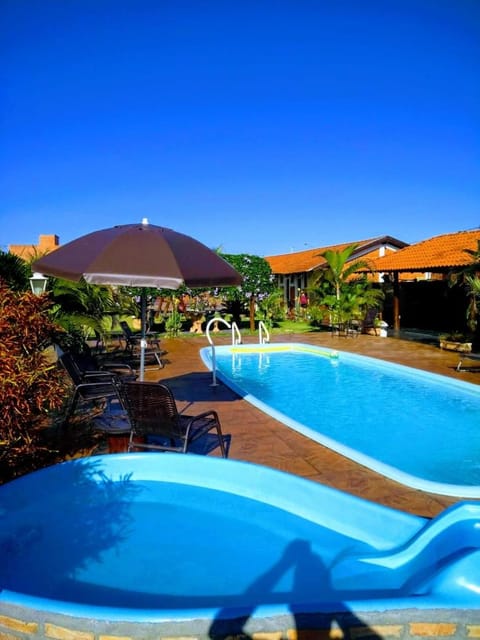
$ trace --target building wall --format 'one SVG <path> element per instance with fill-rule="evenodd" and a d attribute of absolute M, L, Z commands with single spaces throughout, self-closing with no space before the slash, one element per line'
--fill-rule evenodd
<path fill-rule="evenodd" d="M 11 253 L 27 261 L 33 258 L 41 257 L 43 255 L 50 252 L 59 246 L 59 237 L 56 235 L 40 235 L 38 245 L 9 245 L 7 250 Z"/>

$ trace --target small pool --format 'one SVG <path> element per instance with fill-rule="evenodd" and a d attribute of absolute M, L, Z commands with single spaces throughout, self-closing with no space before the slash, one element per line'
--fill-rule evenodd
<path fill-rule="evenodd" d="M 387 477 L 417 489 L 451 496 L 480 498 L 480 386 L 363 356 L 300 344 L 274 344 L 261 346 L 250 345 L 216 347 L 217 376 L 255 406 L 314 440 Z M 205 364 L 211 369 L 211 348 L 200 351 Z"/>
<path fill-rule="evenodd" d="M 103 637 L 172 637 L 219 638 L 234 633 L 280 632 L 285 638 L 288 630 L 325 628 L 327 624 L 361 627 L 388 621 L 407 626 L 411 620 L 458 620 L 459 634 L 467 635 L 465 624 L 480 607 L 480 505 L 463 501 L 431 521 L 384 507 L 288 474 L 251 464 L 190 454 L 140 453 L 107 455 L 71 461 L 35 472 L 0 487 L 0 634 L 11 626 L 28 631 L 29 637 Z"/>

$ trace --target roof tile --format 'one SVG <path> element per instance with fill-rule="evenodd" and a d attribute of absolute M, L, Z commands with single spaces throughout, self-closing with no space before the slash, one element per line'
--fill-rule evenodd
<path fill-rule="evenodd" d="M 471 256 L 465 250 L 477 250 L 480 242 L 480 229 L 470 230 L 436 236 L 404 248 L 373 261 L 372 268 L 377 271 L 433 271 L 462 266 L 472 262 Z"/>
<path fill-rule="evenodd" d="M 358 247 L 356 253 L 362 253 L 357 258 L 364 259 L 373 257 L 373 253 L 365 253 L 370 247 L 374 248 L 375 244 L 382 245 L 380 244 L 391 243 L 397 247 L 402 247 L 406 244 L 389 236 L 383 236 L 381 237 L 333 245 L 311 249 L 299 252 L 265 257 L 274 274 L 284 274 L 303 273 L 310 272 L 319 268 L 327 263 L 321 254 L 328 250 L 337 251 L 341 251 L 354 244 Z"/>

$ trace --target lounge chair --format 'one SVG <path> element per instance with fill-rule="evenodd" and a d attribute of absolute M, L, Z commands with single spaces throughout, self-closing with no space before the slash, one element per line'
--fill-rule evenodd
<path fill-rule="evenodd" d="M 125 344 L 125 351 L 132 357 L 136 357 L 140 355 L 140 350 L 141 332 L 133 332 L 132 330 L 126 321 L 121 321 L 120 324 L 124 336 Z M 151 356 L 154 358 L 159 368 L 163 368 L 164 364 L 161 357 L 165 352 L 160 349 L 160 340 L 157 333 L 153 332 L 148 332 L 144 335 L 147 341 L 147 346 L 145 352 L 146 357 Z"/>
<path fill-rule="evenodd" d="M 118 362 L 109 362 L 105 361 L 100 363 L 93 356 L 88 353 L 82 354 L 75 354 L 71 352 L 62 353 L 65 357 L 64 366 L 79 379 L 94 374 L 103 374 L 108 373 L 113 374 L 125 381 L 132 381 L 137 379 L 137 375 L 128 363 Z"/>
<path fill-rule="evenodd" d="M 465 372 L 480 372 L 480 358 L 480 354 L 462 352 L 459 357 L 459 361 L 456 368 L 458 372 L 464 371 Z M 474 361 L 477 361 L 479 364 L 475 365 L 466 366 L 463 361 L 467 359 Z"/>
<path fill-rule="evenodd" d="M 65 416 L 64 423 L 67 423 L 75 411 L 80 402 L 97 402 L 107 407 L 112 402 L 117 405 L 123 403 L 119 393 L 119 370 L 122 365 L 115 365 L 116 371 L 102 370 L 82 370 L 75 358 L 71 353 L 66 352 L 59 355 L 58 361 L 64 368 L 68 374 L 74 387 L 72 395 L 68 404 Z M 136 377 L 132 370 L 129 368 L 123 370 L 127 372 L 129 371 L 133 373 L 125 373 L 124 378 L 131 381 Z"/>
<path fill-rule="evenodd" d="M 197 415 L 187 415 L 179 413 L 172 391 L 165 384 L 150 382 L 127 382 L 121 386 L 123 399 L 131 425 L 130 437 L 128 447 L 128 452 L 140 449 L 186 453 L 190 452 L 207 454 L 219 446 L 222 457 L 227 457 L 229 436 L 223 436 L 219 418 L 216 412 L 212 410 L 203 412 Z"/>

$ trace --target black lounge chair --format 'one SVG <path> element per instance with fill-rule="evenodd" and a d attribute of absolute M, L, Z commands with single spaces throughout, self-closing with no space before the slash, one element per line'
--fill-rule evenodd
<path fill-rule="evenodd" d="M 126 321 L 121 321 L 120 324 L 124 336 L 125 344 L 125 352 L 131 357 L 137 357 L 140 355 L 141 339 L 141 332 L 133 332 L 132 330 Z M 163 368 L 164 364 L 161 357 L 165 352 L 160 349 L 160 340 L 157 333 L 153 332 L 146 332 L 145 337 L 147 341 L 147 346 L 145 352 L 144 351 L 146 357 L 153 356 L 159 368 Z"/>
<path fill-rule="evenodd" d="M 135 379 L 136 375 L 128 365 L 114 364 L 112 370 L 102 369 L 89 370 L 83 368 L 70 352 L 60 354 L 58 360 L 68 374 L 74 387 L 73 393 L 68 404 L 65 416 L 64 423 L 68 422 L 80 402 L 97 402 L 105 406 L 112 402 L 117 405 L 122 403 L 119 391 L 120 379 L 131 381 Z"/>
<path fill-rule="evenodd" d="M 467 353 L 461 353 L 456 369 L 459 372 L 480 372 L 480 354 L 465 352 Z M 473 364 L 469 366 L 463 363 L 465 359 L 479 362 L 475 365 Z"/>
<path fill-rule="evenodd" d="M 174 397 L 170 388 L 163 384 L 151 382 L 127 382 L 121 386 L 123 400 L 127 411 L 131 427 L 128 452 L 140 449 L 186 453 L 190 452 L 194 453 L 207 454 L 219 446 L 222 457 L 227 457 L 228 451 L 229 436 L 223 436 L 218 414 L 212 410 L 203 412 L 198 415 L 187 415 L 179 413 Z"/>
<path fill-rule="evenodd" d="M 65 356 L 64 366 L 70 368 L 72 373 L 79 378 L 96 374 L 103 374 L 108 373 L 113 374 L 125 381 L 132 381 L 137 379 L 137 375 L 132 367 L 128 363 L 112 361 L 99 361 L 88 352 L 81 354 L 77 354 L 70 352 L 62 353 L 62 356 Z"/>

